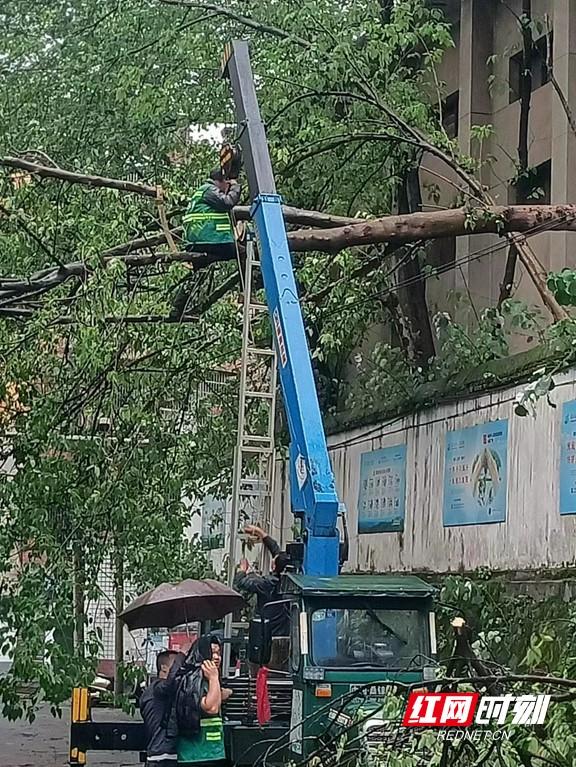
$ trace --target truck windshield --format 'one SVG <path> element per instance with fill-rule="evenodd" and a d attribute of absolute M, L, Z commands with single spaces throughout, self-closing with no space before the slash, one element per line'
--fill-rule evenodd
<path fill-rule="evenodd" d="M 428 635 L 426 615 L 416 610 L 406 609 L 377 609 L 366 607 L 323 609 L 314 611 L 311 618 L 312 650 L 312 659 L 315 665 L 330 667 L 372 666 L 397 670 L 421 667 L 424 663 L 422 656 L 428 654 Z"/>

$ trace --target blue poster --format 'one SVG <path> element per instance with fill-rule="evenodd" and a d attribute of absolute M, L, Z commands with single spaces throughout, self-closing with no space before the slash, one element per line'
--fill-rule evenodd
<path fill-rule="evenodd" d="M 507 452 L 508 420 L 500 420 L 446 433 L 443 522 L 444 527 L 506 522 L 507 488 Z"/>
<path fill-rule="evenodd" d="M 399 445 L 361 454 L 360 483 L 358 506 L 358 533 L 362 534 L 404 531 L 406 471 L 406 445 Z"/>
<path fill-rule="evenodd" d="M 560 476 L 560 515 L 576 514 L 576 400 L 563 403 L 562 416 L 562 434 Z"/>

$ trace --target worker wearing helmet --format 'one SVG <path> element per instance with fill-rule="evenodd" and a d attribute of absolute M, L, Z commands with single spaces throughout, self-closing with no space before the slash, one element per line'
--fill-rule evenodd
<path fill-rule="evenodd" d="M 193 193 L 187 210 L 183 218 L 185 249 L 199 254 L 193 265 L 196 269 L 216 261 L 228 261 L 237 258 L 237 251 L 230 213 L 240 200 L 241 186 L 236 178 L 226 179 L 221 169 L 217 168 L 210 173 L 210 177 Z M 188 308 L 189 290 L 182 285 L 174 301 L 171 318 L 180 320 Z"/>

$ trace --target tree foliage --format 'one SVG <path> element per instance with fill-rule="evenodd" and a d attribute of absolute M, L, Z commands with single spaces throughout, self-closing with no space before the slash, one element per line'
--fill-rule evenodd
<path fill-rule="evenodd" d="M 17 470 L 0 485 L 4 523 L 0 530 L 1 610 L 6 646 L 14 655 L 13 671 L 0 685 L 0 699 L 8 716 L 23 713 L 17 688 L 21 681 L 39 682 L 28 711 L 41 699 L 60 704 L 74 683 L 91 675 L 100 637 L 85 625 L 84 647 L 71 647 L 71 627 L 84 619 L 74 608 L 73 590 L 87 600 L 97 593 L 97 573 L 107 552 L 121 559 L 136 589 L 207 570 L 196 542 L 182 543 L 190 515 L 187 499 L 199 498 L 215 482 L 224 494 L 230 473 L 236 415 L 234 378 L 224 374 L 224 384 L 210 384 L 223 364 L 236 362 L 240 350 L 239 307 L 235 293 L 237 264 L 216 264 L 192 271 L 179 261 L 132 264 L 119 244 L 162 233 L 163 200 L 170 225 L 177 226 L 187 196 L 217 159 L 212 144 L 194 139 L 197 129 L 235 122 L 228 85 L 220 79 L 219 64 L 226 41 L 249 36 L 257 87 L 280 191 L 289 204 L 360 218 L 397 211 L 408 174 L 419 166 L 423 144 L 457 164 L 461 178 L 473 180 L 458 203 L 473 197 L 475 162 L 462 156 L 441 126 L 438 104 L 443 92 L 434 69 L 453 41 L 442 13 L 422 0 L 347 2 L 274 0 L 247 7 L 241 0 L 219 4 L 176 0 L 53 0 L 6 0 L 1 10 L 0 87 L 0 157 L 17 156 L 83 173 L 140 181 L 163 190 L 158 199 L 106 189 L 93 189 L 5 168 L 0 175 L 0 334 L 3 446 Z M 474 344 L 449 317 L 437 319 L 437 359 L 406 357 L 405 334 L 420 332 L 405 321 L 411 309 L 395 293 L 408 259 L 418 280 L 433 277 L 425 248 L 372 248 L 294 257 L 324 409 L 344 404 L 366 407 L 384 393 L 408 403 L 413 385 L 507 353 L 501 313 L 483 314 Z M 363 369 L 355 393 L 345 384 L 351 353 L 363 344 L 370 327 L 388 325 L 399 348 L 384 344 L 358 362 Z M 190 322 L 166 322 L 177 288 L 188 285 Z M 155 247 L 140 244 L 138 254 L 149 255 Z M 46 283 L 56 269 L 60 276 L 55 287 Z"/>

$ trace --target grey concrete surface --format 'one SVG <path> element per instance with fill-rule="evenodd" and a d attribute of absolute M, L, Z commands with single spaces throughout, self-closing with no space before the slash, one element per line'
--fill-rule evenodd
<path fill-rule="evenodd" d="M 64 708 L 62 719 L 55 719 L 51 716 L 49 708 L 42 708 L 34 724 L 20 721 L 12 722 L 0 718 L 0 767 L 66 767 L 68 763 L 68 733 L 70 713 L 68 708 Z M 139 764 L 139 755 L 135 753 L 104 753 L 89 753 L 87 767 L 133 767 Z M 95 709 L 94 718 L 102 721 L 126 718 L 124 714 L 106 709 Z"/>

